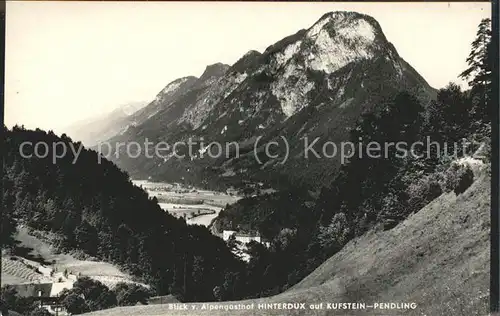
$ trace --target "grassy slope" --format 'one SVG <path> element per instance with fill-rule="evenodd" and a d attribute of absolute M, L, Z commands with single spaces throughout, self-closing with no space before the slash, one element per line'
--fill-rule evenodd
<path fill-rule="evenodd" d="M 392 230 L 386 231 L 373 231 L 351 242 L 340 252 L 328 260 L 301 282 L 284 293 L 270 298 L 233 303 L 324 302 L 414 302 L 418 304 L 417 310 L 402 311 L 374 310 L 352 312 L 327 310 L 317 311 L 308 310 L 290 311 L 278 310 L 220 311 L 201 311 L 197 305 L 198 310 L 172 311 L 167 304 L 118 308 L 92 313 L 91 315 L 123 316 L 140 315 L 270 315 L 334 315 L 445 315 L 470 316 L 487 314 L 489 278 L 490 176 L 482 174 L 467 191 L 458 196 L 453 193 L 444 194 Z"/>
<path fill-rule="evenodd" d="M 457 196 L 452 192 L 441 196 L 392 230 L 368 234 L 347 245 L 341 252 L 331 258 L 289 291 L 289 293 L 310 292 L 324 293 L 341 298 L 347 301 L 399 301 L 420 303 L 420 308 L 410 315 L 426 314 L 431 315 L 486 315 L 487 294 L 489 290 L 489 261 L 490 249 L 489 240 L 490 220 L 489 216 L 490 202 L 490 178 L 484 175 L 463 194 Z"/>

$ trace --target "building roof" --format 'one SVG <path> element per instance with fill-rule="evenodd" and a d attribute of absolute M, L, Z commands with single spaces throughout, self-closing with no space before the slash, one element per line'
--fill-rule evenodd
<path fill-rule="evenodd" d="M 261 237 L 260 234 L 261 233 L 249 233 L 239 232 L 232 230 L 224 230 L 223 233 L 228 234 L 234 234 L 235 237 L 253 237 L 251 238 Z"/>
<path fill-rule="evenodd" d="M 237 233 L 236 232 L 235 237 L 245 237 L 256 238 L 260 238 L 261 236 L 259 235 L 247 233 Z"/>
<path fill-rule="evenodd" d="M 61 282 L 53 283 L 52 286 L 50 294 L 50 296 L 57 296 L 65 289 L 72 289 L 74 284 L 74 281 L 67 281 L 65 282 Z"/>

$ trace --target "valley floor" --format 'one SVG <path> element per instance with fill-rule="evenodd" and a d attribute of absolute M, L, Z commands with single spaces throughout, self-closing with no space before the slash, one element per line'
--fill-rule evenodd
<path fill-rule="evenodd" d="M 159 202 L 160 207 L 167 212 L 176 217 L 182 217 L 186 218 L 186 223 L 190 225 L 200 225 L 208 227 L 212 221 L 226 205 L 234 203 L 242 197 L 218 192 L 193 188 L 188 189 L 178 184 L 172 184 L 164 182 L 152 182 L 145 180 L 133 180 L 134 184 L 143 188 L 149 195 L 157 198 Z"/>

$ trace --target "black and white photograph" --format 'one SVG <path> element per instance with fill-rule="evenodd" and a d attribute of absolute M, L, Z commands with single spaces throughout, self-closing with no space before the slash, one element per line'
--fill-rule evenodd
<path fill-rule="evenodd" d="M 498 311 L 498 244 L 497 189 L 498 165 L 498 28 L 491 2 L 374 2 L 152 1 L 5 1 L 4 119 L 2 137 L 0 316 L 151 316 L 210 315 L 487 316 Z"/>

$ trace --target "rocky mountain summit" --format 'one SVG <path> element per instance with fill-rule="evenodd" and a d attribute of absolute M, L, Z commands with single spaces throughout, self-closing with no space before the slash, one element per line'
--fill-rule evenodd
<path fill-rule="evenodd" d="M 136 177 L 149 177 L 169 181 L 182 179 L 188 183 L 213 187 L 241 186 L 245 183 L 263 182 L 275 187 L 290 183 L 298 183 L 316 187 L 328 182 L 339 166 L 339 158 L 304 157 L 304 139 L 318 140 L 315 146 L 320 150 L 325 141 L 341 142 L 346 140 L 349 130 L 362 113 L 382 110 L 387 99 L 404 90 L 414 93 L 424 104 L 435 96 L 435 91 L 398 53 L 396 49 L 386 38 L 378 22 L 370 16 L 353 12 L 332 12 L 324 15 L 311 27 L 289 36 L 270 46 L 262 53 L 250 51 L 232 66 L 217 64 L 208 66 L 200 78 L 188 77 L 179 79 L 169 84 L 154 101 L 134 116 L 133 123 L 127 131 L 111 139 L 120 142 L 148 140 L 154 142 L 165 141 L 170 144 L 189 139 L 204 140 L 205 145 L 216 141 L 223 145 L 236 141 L 239 149 L 239 157 L 234 153 L 215 159 L 202 154 L 209 148 L 197 147 L 196 156 L 183 159 L 164 157 L 130 159 L 123 154 L 115 162 Z M 284 163 L 285 145 L 275 149 L 278 158 L 265 157 L 263 145 L 257 146 L 257 160 L 253 150 L 256 139 L 260 136 L 260 144 L 286 139 L 289 147 L 288 158 Z"/>

